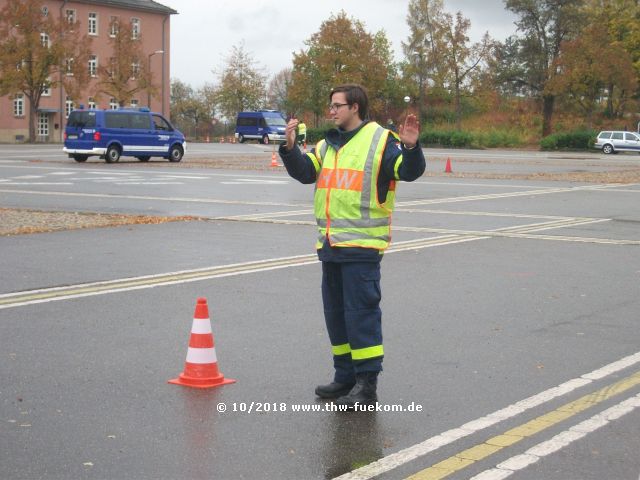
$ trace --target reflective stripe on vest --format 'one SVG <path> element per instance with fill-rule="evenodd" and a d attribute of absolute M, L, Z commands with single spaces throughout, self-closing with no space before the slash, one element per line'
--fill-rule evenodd
<path fill-rule="evenodd" d="M 388 131 L 372 121 L 366 125 L 345 145 L 337 151 L 325 141 L 318 142 L 316 149 L 320 157 L 316 167 L 317 175 L 314 208 L 320 234 L 316 247 L 320 249 L 326 237 L 332 246 L 353 246 L 384 250 L 389 246 L 391 217 L 395 196 L 395 186 L 393 181 L 384 204 L 378 204 L 377 182 L 381 166 L 382 156 L 386 147 Z"/>

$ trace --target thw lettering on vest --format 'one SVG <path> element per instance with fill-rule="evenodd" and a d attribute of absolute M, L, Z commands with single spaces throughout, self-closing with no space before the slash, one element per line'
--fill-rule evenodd
<path fill-rule="evenodd" d="M 320 173 L 317 184 L 317 188 L 326 188 L 346 190 L 361 191 L 363 182 L 364 172 L 358 170 L 344 169 L 323 169 Z"/>

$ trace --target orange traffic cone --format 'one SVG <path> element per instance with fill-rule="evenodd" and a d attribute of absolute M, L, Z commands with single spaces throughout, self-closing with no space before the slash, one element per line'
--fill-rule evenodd
<path fill-rule="evenodd" d="M 277 161 L 276 156 L 275 149 L 272 153 L 271 162 L 270 166 L 273 167 L 278 167 L 279 165 Z"/>
<path fill-rule="evenodd" d="M 450 157 L 448 157 L 447 160 L 445 169 L 445 173 L 452 173 L 452 170 Z"/>
<path fill-rule="evenodd" d="M 214 343 L 206 298 L 198 298 L 193 321 L 187 356 L 183 373 L 177 378 L 168 381 L 168 383 L 181 385 L 196 388 L 210 388 L 236 382 L 232 379 L 226 378 L 218 369 Z"/>

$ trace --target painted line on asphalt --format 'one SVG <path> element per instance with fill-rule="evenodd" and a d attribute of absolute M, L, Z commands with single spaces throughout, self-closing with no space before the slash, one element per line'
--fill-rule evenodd
<path fill-rule="evenodd" d="M 554 216 L 546 215 L 518 214 L 514 213 L 494 212 L 470 211 L 460 210 L 462 211 L 435 209 L 420 209 L 400 208 L 396 208 L 396 211 L 400 211 L 410 213 L 424 213 L 450 215 L 473 216 L 504 217 L 507 218 L 530 218 L 539 219 L 560 220 L 564 220 L 570 218 L 577 218 L 575 217 Z"/>
<path fill-rule="evenodd" d="M 466 423 L 457 428 L 449 430 L 392 454 L 386 456 L 376 461 L 340 476 L 334 480 L 368 480 L 442 448 L 466 437 L 470 436 L 504 421 L 515 417 L 529 410 L 547 403 L 557 398 L 568 394 L 593 382 L 607 377 L 640 363 L 640 352 L 637 352 L 579 377 L 575 378 L 489 414 Z M 640 374 L 635 373 L 640 378 Z"/>
<path fill-rule="evenodd" d="M 476 195 L 452 197 L 401 202 L 396 203 L 396 207 L 404 207 L 435 204 L 446 203 L 451 203 L 471 201 L 482 200 L 488 200 L 506 198 L 526 196 L 545 195 L 555 193 L 565 193 L 577 191 L 588 190 L 604 186 L 605 185 L 588 185 L 583 186 L 556 188 L 539 188 L 535 190 L 530 190 L 519 192 L 515 192 L 491 194 Z"/>
<path fill-rule="evenodd" d="M 37 304 L 92 296 L 116 293 L 180 284 L 246 274 L 255 273 L 284 268 L 308 265 L 318 263 L 317 254 L 285 257 L 245 263 L 233 264 L 134 277 L 105 281 L 2 294 L 0 294 L 0 310 Z M 421 249 L 481 239 L 481 237 L 444 236 L 426 239 L 400 242 L 388 249 L 387 253 Z"/>
<path fill-rule="evenodd" d="M 12 293 L 0 295 L 0 309 L 9 308 L 69 299 L 158 287 L 224 277 L 265 271 L 314 263 L 318 262 L 316 254 L 300 256 L 288 257 L 256 262 L 252 262 L 165 273 L 98 282 Z"/>
<path fill-rule="evenodd" d="M 483 442 L 456 454 L 438 463 L 409 476 L 406 480 L 439 480 L 445 478 L 522 441 L 548 429 L 583 412 L 627 391 L 640 384 L 640 371 L 612 384 L 569 403 L 496 436 L 490 438 Z M 526 466 L 520 455 L 517 460 L 511 461 L 514 466 L 521 462 L 522 466 Z M 537 457 L 528 456 L 529 464 Z"/>
<path fill-rule="evenodd" d="M 543 222 L 527 225 L 520 225 L 485 231 L 481 230 L 463 230 L 422 227 L 414 227 L 394 226 L 394 231 L 426 233 L 433 233 L 445 235 L 453 235 L 460 238 L 467 237 L 471 240 L 482 238 L 507 238 L 541 240 L 599 244 L 611 245 L 632 246 L 640 245 L 640 240 L 630 239 L 612 239 L 593 237 L 587 237 L 552 235 L 541 235 L 531 233 L 546 230 L 572 227 L 611 221 L 611 219 L 567 218 L 550 222 Z M 256 215 L 252 214 L 229 217 L 212 217 L 211 220 L 235 221 L 291 225 L 315 225 L 315 221 L 301 220 L 284 220 L 276 217 L 296 216 L 302 213 L 311 215 L 312 211 L 298 212 L 278 212 Z"/>
<path fill-rule="evenodd" d="M 309 208 L 311 205 L 270 202 L 252 202 L 236 201 L 202 198 L 168 197 L 129 195 L 91 193 L 18 190 L 7 189 L 9 190 L 0 190 L 0 193 L 29 194 L 36 195 L 62 196 L 117 199 L 136 200 L 170 201 L 175 202 L 205 203 L 228 204 L 250 205 L 283 206 Z M 395 207 L 402 208 L 412 206 L 482 200 L 508 198 L 522 196 L 540 195 L 554 193 L 563 193 L 581 190 L 584 187 L 572 187 L 568 188 L 540 189 L 518 192 L 513 192 L 493 194 L 453 197 L 435 199 L 404 202 L 398 202 Z"/>
<path fill-rule="evenodd" d="M 397 226 L 393 228 L 397 231 L 407 231 L 446 234 L 471 235 L 481 235 L 486 237 L 505 238 L 513 238 L 539 240 L 586 243 L 627 246 L 640 246 L 640 240 L 630 239 L 611 239 L 607 238 L 533 234 L 533 232 L 545 231 L 546 230 L 579 226 L 605 222 L 611 219 L 594 219 L 592 220 L 580 220 L 561 222 L 552 222 L 548 225 L 542 224 L 527 226 L 505 227 L 507 228 L 486 231 L 443 229 L 424 227 L 405 227 Z"/>
<path fill-rule="evenodd" d="M 63 192 L 42 191 L 24 190 L 0 189 L 0 193 L 7 193 L 33 195 L 55 196 L 74 197 L 103 198 L 114 200 L 120 199 L 125 200 L 144 200 L 180 202 L 193 203 L 217 204 L 238 205 L 284 206 L 285 207 L 299 207 L 308 208 L 308 205 L 272 202 L 258 202 L 226 200 L 205 198 L 171 197 L 148 196 L 109 194 L 87 193 Z"/>
<path fill-rule="evenodd" d="M 50 186 L 71 185 L 75 185 L 70 182 L 14 182 L 8 181 L 10 182 L 2 183 L 2 186 Z"/>
<path fill-rule="evenodd" d="M 559 451 L 588 435 L 607 425 L 640 407 L 640 393 L 607 409 L 578 424 L 573 426 L 548 440 L 540 443 L 529 449 L 523 454 L 514 456 L 491 469 L 474 476 L 469 480 L 501 480 L 507 478 L 515 473 L 528 467 L 543 458 Z"/>
<path fill-rule="evenodd" d="M 0 165 L 0 168 L 17 169 L 26 169 L 47 170 L 62 171 L 83 172 L 102 175 L 106 174 L 111 175 L 119 175 L 140 174 L 148 175 L 150 173 L 158 175 L 169 175 L 182 176 L 182 174 L 173 170 L 162 170 L 154 168 L 153 170 L 122 169 L 116 166 L 103 164 L 104 170 L 91 169 L 93 170 L 84 170 L 88 166 L 64 167 L 53 167 L 26 165 L 14 166 L 16 165 Z M 226 178 L 231 177 L 235 178 L 239 177 L 248 178 L 277 178 L 290 179 L 289 175 L 259 174 L 253 175 L 244 173 L 240 174 L 236 173 L 211 173 L 198 171 L 198 174 L 208 178 L 222 177 Z M 194 175 L 191 173 L 185 173 L 184 175 Z"/>

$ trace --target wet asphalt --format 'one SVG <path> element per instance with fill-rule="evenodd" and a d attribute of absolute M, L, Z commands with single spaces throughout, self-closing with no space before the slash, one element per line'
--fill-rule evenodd
<path fill-rule="evenodd" d="M 0 206 L 38 209 L 200 216 L 198 221 L 55 232 L 0 238 L 0 392 L 0 477 L 10 479 L 255 479 L 321 479 L 337 477 L 378 461 L 479 418 L 640 351 L 637 322 L 640 309 L 640 186 L 492 179 L 432 177 L 399 186 L 393 246 L 382 261 L 383 323 L 386 355 L 379 390 L 381 407 L 399 406 L 406 411 L 334 412 L 313 394 L 314 386 L 331 378 L 330 346 L 325 333 L 320 294 L 320 264 L 313 260 L 314 229 L 311 208 L 312 187 L 295 184 L 282 172 L 147 168 L 139 164 L 114 165 L 32 162 L 0 149 Z M 516 479 L 636 479 L 640 473 L 640 416 L 637 409 L 511 476 Z M 632 362 L 590 383 L 488 427 L 469 432 L 425 454 L 378 472 L 378 478 L 405 478 L 572 401 L 637 374 L 639 364 Z M 184 368 L 195 301 L 207 297 L 220 372 L 237 382 L 207 391 L 166 384 Z M 446 479 L 472 478 L 605 409 L 640 395 L 640 386 L 633 384 L 567 419 L 498 452 L 451 471 Z M 513 171 L 545 168 L 509 159 L 501 168 Z M 118 280 L 120 289 L 100 291 L 91 283 Z M 147 276 L 171 274 L 173 280 L 154 287 Z M 618 168 L 591 156 L 588 168 Z M 205 268 L 213 273 L 193 282 L 188 274 Z M 560 169 L 582 169 L 584 160 L 574 159 Z M 70 295 L 39 298 L 54 287 Z M 274 259 L 282 259 L 277 269 L 264 264 Z M 25 301 L 11 303 L 17 291 Z"/>

